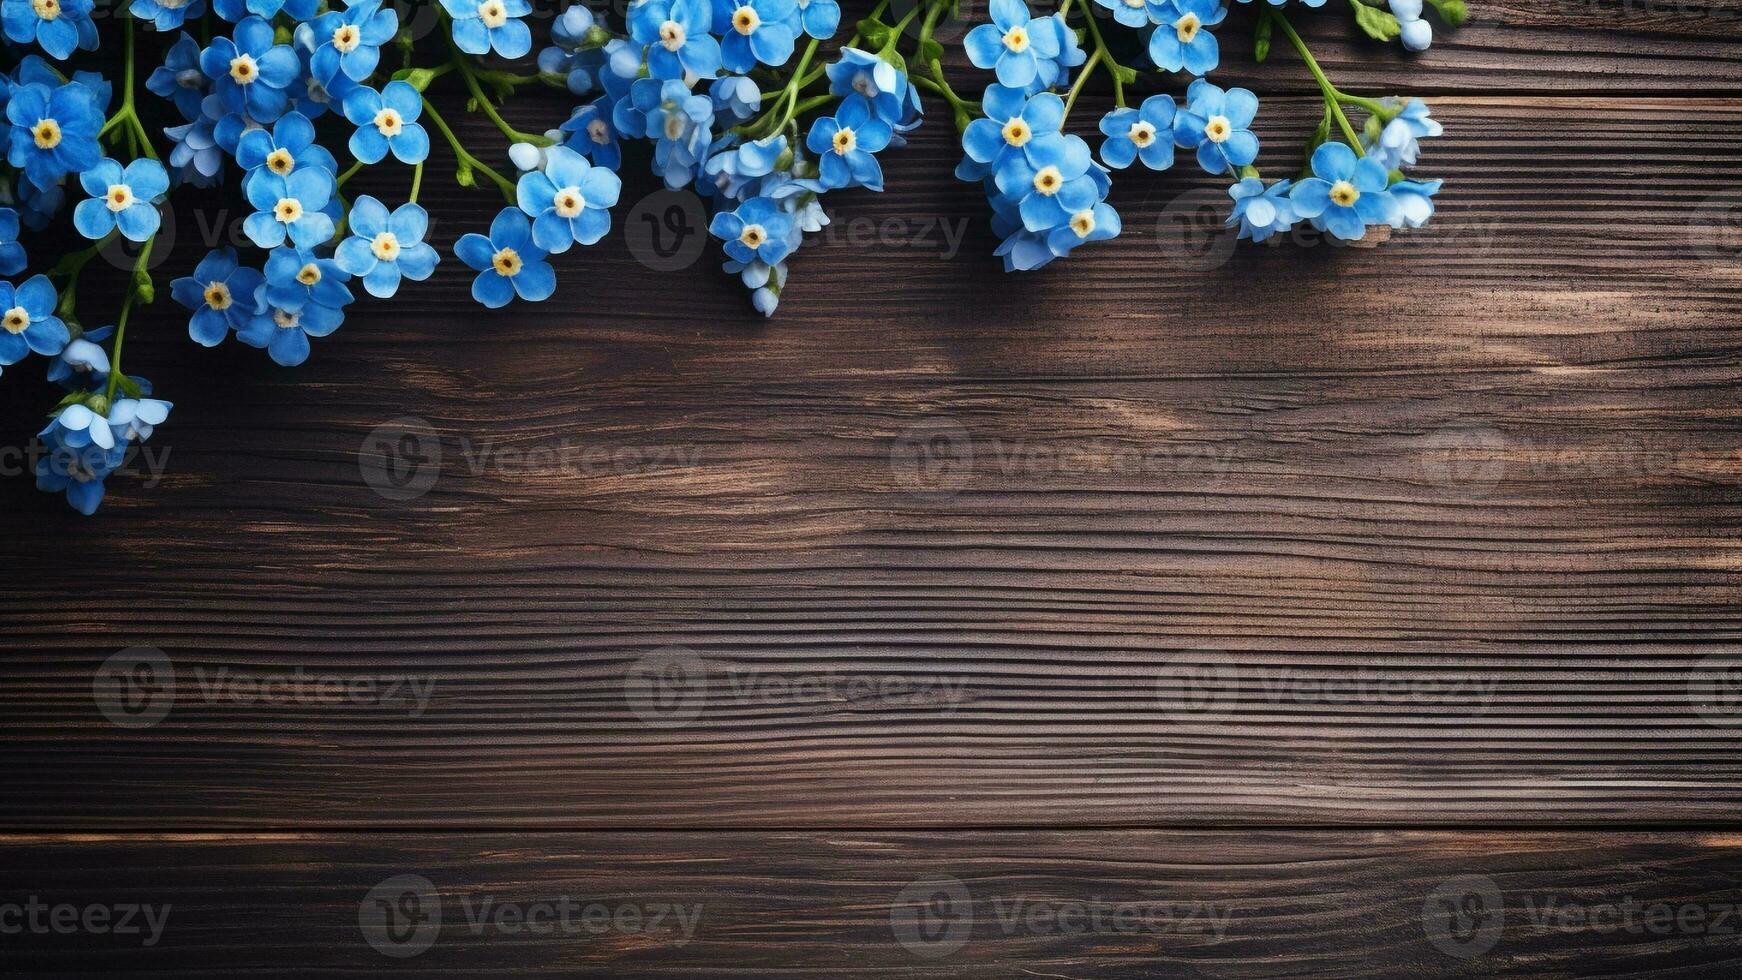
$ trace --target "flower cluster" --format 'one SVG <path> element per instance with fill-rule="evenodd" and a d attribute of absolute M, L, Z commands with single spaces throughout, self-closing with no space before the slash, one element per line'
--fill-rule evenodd
<path fill-rule="evenodd" d="M 693 188 L 714 213 L 707 229 L 721 240 L 725 269 L 748 286 L 755 309 L 771 314 L 787 281 L 789 256 L 829 220 L 818 201 L 826 191 L 883 188 L 880 154 L 920 124 L 922 111 L 901 50 L 931 55 L 930 29 L 947 9 L 946 0 L 922 0 L 926 28 L 919 41 L 872 17 L 830 58 L 819 49 L 841 27 L 838 0 L 636 0 L 619 23 L 608 25 L 577 4 L 556 19 L 536 56 L 531 0 L 442 0 L 433 10 L 438 29 L 426 40 L 384 0 L 131 0 L 114 36 L 100 40 L 94 0 L 0 0 L 0 20 L 17 61 L 0 79 L 6 164 L 0 171 L 0 276 L 16 277 L 29 268 L 19 228 L 43 229 L 65 210 L 90 245 L 21 284 L 0 281 L 0 368 L 35 354 L 49 358 L 49 378 L 67 390 L 41 438 L 47 452 L 38 480 L 88 514 L 102 498 L 105 481 L 172 408 L 121 366 L 134 309 L 156 300 L 150 258 L 162 225 L 161 208 L 175 188 L 228 186 L 247 205 L 241 241 L 210 251 L 168 294 L 188 311 L 187 334 L 203 348 L 234 339 L 288 368 L 307 361 L 316 342 L 340 328 L 361 295 L 383 300 L 435 274 L 443 259 L 428 240 L 432 217 L 418 202 L 435 145 L 446 142 L 458 184 L 494 186 L 506 203 L 487 229 L 459 237 L 452 255 L 473 271 L 473 298 L 488 308 L 549 299 L 558 288 L 554 257 L 609 233 L 628 145 L 644 143 L 651 172 L 669 188 Z M 119 239 L 136 249 L 127 291 L 112 325 L 88 330 L 78 318 L 78 285 L 89 264 Z M 516 165 L 501 173 L 465 144 L 425 93 L 445 79 L 505 137 L 496 153 Z M 581 104 L 547 133 L 525 133 L 506 122 L 500 108 L 528 85 L 563 91 Z M 345 185 L 365 167 L 390 163 L 410 168 L 409 190 L 398 200 L 351 194 Z M 122 53 L 120 73 L 70 70 L 59 62 L 99 49 Z M 525 74 L 500 65 L 524 57 L 537 63 Z M 161 53 L 153 64 L 137 56 L 149 44 Z M 148 126 L 146 120 L 173 114 L 175 125 Z"/>
<path fill-rule="evenodd" d="M 1269 0 L 1256 6 L 1255 55 L 1264 61 L 1274 33 L 1283 33 L 1308 67 L 1324 94 L 1324 118 L 1305 155 L 1310 166 L 1294 179 L 1266 180 L 1256 166 L 1261 144 L 1252 129 L 1260 102 L 1249 90 L 1217 86 L 1207 77 L 1220 65 L 1221 49 L 1216 32 L 1230 14 L 1226 0 L 1096 0 L 1075 10 L 1082 31 L 1072 27 L 1072 0 L 1051 16 L 1034 16 L 1023 0 L 990 0 L 990 22 L 974 27 L 963 40 L 968 60 L 997 79 L 958 121 L 964 154 L 956 175 L 984 186 L 1006 270 L 1032 270 L 1068 255 L 1079 245 L 1116 237 L 1122 224 L 1110 203 L 1111 172 L 1138 164 L 1156 172 L 1173 167 L 1177 151 L 1188 151 L 1203 172 L 1228 179 L 1233 204 L 1228 222 L 1241 238 L 1262 241 L 1304 222 L 1341 241 L 1362 240 L 1372 227 L 1419 228 L 1431 217 L 1440 181 L 1409 178 L 1423 138 L 1442 134 L 1424 102 L 1400 98 L 1371 99 L 1344 93 L 1331 84 L 1283 12 L 1288 0 Z M 1390 0 L 1391 14 L 1356 0 L 1352 4 L 1358 26 L 1382 41 L 1400 37 L 1408 48 L 1420 51 L 1431 39 L 1419 0 Z M 1086 82 L 1099 70 L 1110 78 L 1115 106 L 1099 118 L 1099 163 L 1084 140 L 1064 129 Z M 1125 89 L 1145 75 L 1191 77 L 1182 102 L 1163 92 L 1128 106 Z M 1101 17 L 1138 33 L 1141 64 L 1123 64 L 1102 37 Z M 1457 24 L 1465 16 L 1461 0 L 1428 0 L 1449 23 Z M 1359 133 L 1349 118 L 1350 110 L 1369 113 Z M 1321 7 L 1325 0 L 1303 0 L 1306 7 Z"/>

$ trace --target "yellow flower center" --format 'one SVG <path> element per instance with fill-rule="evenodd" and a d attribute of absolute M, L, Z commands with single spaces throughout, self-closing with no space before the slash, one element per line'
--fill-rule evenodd
<path fill-rule="evenodd" d="M 737 8 L 732 17 L 732 26 L 739 34 L 746 35 L 754 33 L 759 27 L 761 22 L 759 14 L 751 7 L 746 6 Z"/>
<path fill-rule="evenodd" d="M 225 283 L 211 283 L 204 291 L 203 297 L 206 304 L 213 310 L 221 312 L 227 310 L 233 303 L 232 294 Z"/>
<path fill-rule="evenodd" d="M 664 116 L 663 130 L 666 139 L 674 141 L 681 139 L 685 131 L 685 117 L 678 112 L 668 110 Z"/>
<path fill-rule="evenodd" d="M 230 62 L 229 71 L 231 77 L 238 84 L 252 84 L 258 76 L 257 64 L 251 56 L 244 54 L 240 54 Z"/>
<path fill-rule="evenodd" d="M 62 141 L 62 131 L 57 121 L 52 119 L 45 119 L 38 122 L 32 130 L 35 145 L 41 150 L 51 150 L 57 147 Z"/>
<path fill-rule="evenodd" d="M 279 199 L 274 209 L 275 218 L 282 223 L 289 224 L 299 220 L 303 214 L 303 206 L 299 201 L 293 198 Z"/>
<path fill-rule="evenodd" d="M 383 136 L 391 138 L 401 134 L 404 125 L 403 118 L 398 111 L 391 108 L 383 108 L 376 115 L 374 119 L 374 125 Z"/>
<path fill-rule="evenodd" d="M 1017 117 L 1007 122 L 1002 129 L 1002 135 L 1005 142 L 1009 145 L 1015 147 L 1023 147 L 1032 137 L 1032 132 L 1025 120 Z"/>
<path fill-rule="evenodd" d="M 1145 148 L 1153 143 L 1156 137 L 1156 131 L 1152 124 L 1146 121 L 1137 121 L 1130 126 L 1128 137 L 1138 148 Z"/>
<path fill-rule="evenodd" d="M 832 138 L 832 149 L 838 155 L 845 155 L 853 151 L 856 147 L 856 134 L 851 128 L 839 128 Z"/>
<path fill-rule="evenodd" d="M 479 15 L 485 26 L 492 29 L 501 27 L 508 21 L 508 15 L 505 5 L 499 0 L 486 0 L 478 6 Z"/>
<path fill-rule="evenodd" d="M 283 310 L 275 309 L 272 314 L 274 322 L 279 329 L 292 329 L 300 326 L 300 314 L 288 312 Z"/>
<path fill-rule="evenodd" d="M 1075 213 L 1070 220 L 1070 227 L 1079 238 L 1085 238 L 1096 229 L 1096 221 L 1092 210 L 1086 210 Z"/>
<path fill-rule="evenodd" d="M 768 234 L 765 228 L 759 224 L 748 224 L 743 228 L 739 237 L 739 241 L 751 249 L 755 249 L 768 240 Z"/>
<path fill-rule="evenodd" d="M 1336 204 L 1343 207 L 1349 207 L 1355 204 L 1361 196 L 1361 192 L 1353 184 L 1346 180 L 1339 180 L 1333 184 L 1329 193 L 1331 200 Z"/>
<path fill-rule="evenodd" d="M 299 283 L 311 287 L 319 283 L 322 279 L 322 273 L 316 263 L 311 262 L 304 265 L 299 271 L 296 277 Z"/>
<path fill-rule="evenodd" d="M 578 188 L 568 187 L 558 192 L 554 200 L 554 210 L 561 217 L 565 219 L 572 219 L 578 217 L 583 211 L 585 207 L 585 201 Z"/>
<path fill-rule="evenodd" d="M 1174 26 L 1178 40 L 1183 44 L 1189 44 L 1196 37 L 1202 26 L 1202 21 L 1195 13 L 1187 12 L 1175 22 Z"/>
<path fill-rule="evenodd" d="M 1026 50 L 1030 43 L 1030 37 L 1025 27 L 1019 26 L 1012 28 L 1003 35 L 1002 42 L 1007 49 L 1013 52 L 1020 53 Z"/>
<path fill-rule="evenodd" d="M 1221 143 L 1227 140 L 1232 134 L 1233 128 L 1229 120 L 1225 116 L 1217 115 L 1211 117 L 1206 124 L 1206 136 L 1211 142 Z"/>
<path fill-rule="evenodd" d="M 281 148 L 272 152 L 267 159 L 266 165 L 272 172 L 281 176 L 289 175 L 295 168 L 295 157 L 288 151 Z"/>
<path fill-rule="evenodd" d="M 119 213 L 132 206 L 135 201 L 134 195 L 130 187 L 124 184 L 117 184 L 109 186 L 105 199 L 108 210 L 114 213 Z"/>
<path fill-rule="evenodd" d="M 661 25 L 659 33 L 661 46 L 671 52 L 676 52 L 684 46 L 687 40 L 687 35 L 682 25 L 675 21 L 669 20 Z"/>
<path fill-rule="evenodd" d="M 1051 196 L 1059 190 L 1063 183 L 1062 172 L 1055 166 L 1049 165 L 1038 171 L 1033 179 L 1033 186 L 1036 191 L 1045 196 Z"/>
<path fill-rule="evenodd" d="M 56 20 L 62 14 L 60 0 L 32 0 L 32 8 L 39 18 L 48 21 Z"/>
<path fill-rule="evenodd" d="M 360 31 L 353 25 L 343 25 L 336 29 L 332 36 L 332 43 L 337 50 L 342 53 L 348 53 L 356 49 L 361 43 Z"/>
<path fill-rule="evenodd" d="M 30 326 L 30 318 L 28 312 L 23 307 L 14 307 L 6 312 L 0 322 L 6 331 L 15 335 L 23 332 Z"/>
<path fill-rule="evenodd" d="M 380 261 L 391 262 L 396 260 L 401 250 L 401 246 L 394 234 L 390 232 L 382 232 L 373 239 L 370 246 L 373 254 Z"/>
<path fill-rule="evenodd" d="M 511 278 L 519 274 L 523 267 L 523 261 L 516 251 L 511 248 L 504 248 L 497 252 L 492 259 L 493 267 L 500 275 Z"/>

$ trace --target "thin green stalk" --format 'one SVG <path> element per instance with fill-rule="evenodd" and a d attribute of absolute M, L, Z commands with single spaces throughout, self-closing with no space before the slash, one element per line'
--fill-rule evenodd
<path fill-rule="evenodd" d="M 357 161 L 336 179 L 336 187 L 343 188 L 347 182 L 364 168 L 364 164 L 361 161 Z"/>
<path fill-rule="evenodd" d="M 515 186 L 500 174 L 467 151 L 451 128 L 433 104 L 425 97 L 423 101 L 426 116 L 435 124 L 446 140 L 453 151 L 462 170 L 474 170 L 482 173 L 496 183 L 507 202 L 511 205 L 515 203 Z"/>
<path fill-rule="evenodd" d="M 511 125 L 500 115 L 492 100 L 484 91 L 474 72 L 450 37 L 448 42 L 452 55 L 452 61 L 478 105 L 486 115 L 508 139 L 514 142 L 522 142 L 544 147 L 555 145 L 555 141 L 546 136 L 522 132 Z"/>
<path fill-rule="evenodd" d="M 149 273 L 147 269 L 155 240 L 155 234 L 144 243 L 134 265 L 133 274 L 117 322 L 115 338 L 111 360 L 111 370 L 105 397 L 112 403 L 124 374 L 122 359 L 128 322 L 133 305 L 142 295 L 142 280 L 149 284 Z"/>
<path fill-rule="evenodd" d="M 1103 53 L 1103 60 L 1107 64 L 1113 83 L 1116 106 L 1122 108 L 1126 106 L 1123 89 L 1123 83 L 1120 77 L 1118 68 L 1106 54 L 1107 46 L 1097 26 L 1093 8 L 1084 8 L 1084 18 L 1088 31 L 1097 51 Z M 1069 7 L 1070 0 L 1066 0 L 1061 10 Z"/>
<path fill-rule="evenodd" d="M 1068 92 L 1065 104 L 1065 116 L 1068 117 L 1081 90 L 1093 71 L 1097 64 L 1107 57 L 1105 48 L 1097 50 L 1091 54 L 1083 66 L 1076 80 Z"/>
<path fill-rule="evenodd" d="M 1338 91 L 1331 83 L 1298 34 L 1284 15 L 1277 10 L 1265 8 L 1261 15 L 1270 17 L 1284 33 L 1320 86 L 1325 102 L 1335 118 L 1347 141 L 1358 157 L 1366 155 L 1362 145 L 1341 106 Z"/>
<path fill-rule="evenodd" d="M 408 200 L 409 202 L 414 204 L 418 202 L 420 192 L 425 168 L 425 164 L 422 161 L 415 165 L 412 184 Z"/>

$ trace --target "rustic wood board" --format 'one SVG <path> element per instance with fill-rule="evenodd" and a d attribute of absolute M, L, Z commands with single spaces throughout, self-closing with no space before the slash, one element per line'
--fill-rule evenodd
<path fill-rule="evenodd" d="M 1429 95 L 1449 130 L 1426 157 L 1448 184 L 1436 224 L 1376 248 L 1231 248 L 1205 225 L 1222 191 L 1186 170 L 1117 180 L 1124 237 L 1031 277 L 999 273 L 978 194 L 948 177 L 959 151 L 940 126 L 887 157 L 889 193 L 841 195 L 829 235 L 800 254 L 778 319 L 762 321 L 708 256 L 652 263 L 620 235 L 559 260 L 565 290 L 543 307 L 479 311 L 459 271 L 362 312 L 294 372 L 240 347 L 194 350 L 167 302 L 140 316 L 128 359 L 179 406 L 155 441 L 160 485 L 119 478 L 102 518 L 81 520 L 16 477 L 0 481 L 7 514 L 0 719 L 8 765 L 0 802 L 0 902 L 35 892 L 176 904 L 175 928 L 149 950 L 6 936 L 0 972 L 363 973 L 394 965 L 358 939 L 357 903 L 383 877 L 423 872 L 444 895 L 606 894 L 619 900 L 705 900 L 711 915 L 695 943 L 641 933 L 556 943 L 447 929 L 411 972 L 712 976 L 1736 975 L 1736 940 L 1712 932 L 1606 933 L 1513 919 L 1491 953 L 1448 957 L 1422 928 L 1422 906 L 1445 881 L 1491 878 L 1510 912 L 1536 901 L 1736 903 L 1742 733 L 1742 356 L 1742 37 L 1735 3 L 1508 3 L 1416 59 L 1373 49 L 1332 17 L 1302 27 L 1345 89 Z M 1250 911 L 1230 938 L 1000 930 L 998 901 L 1034 896 L 1131 902 L 1178 896 Z M 985 935 L 934 961 L 891 938 L 892 894 L 933 872 L 963 880 Z M 1235 49 L 1218 80 L 1259 90 L 1266 172 L 1286 172 L 1313 110 L 1310 81 L 1285 51 L 1261 70 Z M 0 446 L 23 446 L 45 399 L 34 372 L 12 369 L 0 387 Z M 181 213 L 161 273 L 182 275 L 237 213 Z M 432 181 L 439 243 L 488 222 L 493 200 Z M 164 651 L 177 688 L 116 686 L 136 645 Z M 619 227 L 666 215 L 647 178 L 630 176 Z M 403 173 L 382 167 L 362 187 L 402 196 Z"/>

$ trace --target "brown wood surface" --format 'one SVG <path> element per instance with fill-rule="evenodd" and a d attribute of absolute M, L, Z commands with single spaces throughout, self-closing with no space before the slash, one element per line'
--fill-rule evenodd
<path fill-rule="evenodd" d="M 127 359 L 178 406 L 154 441 L 161 484 L 117 477 L 102 517 L 82 520 L 17 476 L 0 480 L 6 666 L 0 673 L 0 906 L 35 892 L 175 903 L 177 927 L 149 951 L 0 934 L 0 972 L 349 972 L 896 976 L 1735 975 L 1736 938 L 1511 925 L 1490 954 L 1448 958 L 1422 929 L 1422 903 L 1449 878 L 1491 876 L 1511 910 L 1526 898 L 1736 903 L 1742 733 L 1742 356 L 1742 37 L 1735 3 L 1477 3 L 1472 25 L 1412 59 L 1353 38 L 1340 14 L 1300 19 L 1326 68 L 1346 90 L 1427 95 L 1449 130 L 1423 158 L 1448 183 L 1435 224 L 1376 248 L 1240 247 L 1205 229 L 1222 191 L 1188 170 L 1115 179 L 1126 234 L 1033 276 L 1000 273 L 978 192 L 949 178 L 959 153 L 942 119 L 886 158 L 889 192 L 840 194 L 831 233 L 799 254 L 778 318 L 764 322 L 709 255 L 673 272 L 640 263 L 620 233 L 557 260 L 562 290 L 544 306 L 481 311 L 446 246 L 499 206 L 433 175 L 425 190 L 447 260 L 435 281 L 361 308 L 295 372 L 242 347 L 196 349 L 168 298 L 138 318 Z M 706 899 L 704 938 L 683 946 L 641 933 L 575 941 L 489 938 L 446 927 L 434 951 L 399 963 L 360 943 L 355 907 L 372 885 L 396 873 L 425 873 L 442 892 Z M 1228 939 L 991 931 L 933 961 L 891 939 L 891 895 L 933 871 L 968 883 L 979 923 L 996 923 L 993 897 L 1186 896 L 1248 910 Z M 1285 172 L 1316 111 L 1310 80 L 1286 50 L 1259 69 L 1231 42 L 1223 80 L 1259 90 L 1266 172 Z M 164 651 L 177 685 L 150 727 L 114 725 L 116 654 L 139 645 Z M 28 365 L 0 382 L 0 446 L 23 446 L 50 398 Z M 235 212 L 182 208 L 161 274 L 183 275 Z M 380 450 L 422 436 L 428 492 L 382 496 Z M 403 169 L 377 167 L 361 183 L 391 200 L 405 193 Z M 652 179 L 632 174 L 615 222 L 631 227 Z"/>

